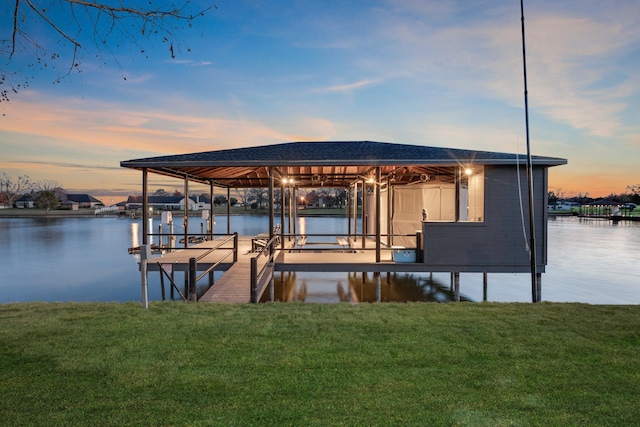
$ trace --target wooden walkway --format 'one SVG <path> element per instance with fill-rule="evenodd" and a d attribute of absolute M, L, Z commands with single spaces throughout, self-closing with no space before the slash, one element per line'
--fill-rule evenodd
<path fill-rule="evenodd" d="M 244 303 L 250 302 L 251 296 L 251 271 L 250 269 L 251 259 L 257 255 L 256 253 L 243 253 L 238 255 L 238 260 L 231 268 L 226 271 L 220 279 L 200 297 L 198 301 L 209 302 Z M 261 295 L 268 283 L 263 280 L 258 285 L 258 295 Z M 259 259 L 259 268 L 265 264 L 267 258 L 262 255 Z M 264 276 L 271 277 L 273 269 L 271 264 L 270 269 Z"/>

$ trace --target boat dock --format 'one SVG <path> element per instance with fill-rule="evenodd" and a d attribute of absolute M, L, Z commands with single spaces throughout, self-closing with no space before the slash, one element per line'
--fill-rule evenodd
<path fill-rule="evenodd" d="M 170 282 L 171 289 L 177 291 L 183 299 L 193 300 L 197 283 L 208 277 L 208 287 L 197 300 L 205 302 L 245 303 L 258 301 L 269 287 L 275 272 L 388 272 L 415 272 L 424 271 L 424 265 L 418 263 L 394 262 L 391 246 L 380 252 L 380 261 L 376 260 L 375 242 L 369 240 L 365 241 L 365 245 L 341 244 L 340 238 L 336 238 L 336 243 L 326 242 L 320 244 L 308 243 L 304 237 L 302 246 L 294 244 L 294 240 L 286 241 L 284 246 L 266 245 L 260 249 L 255 249 L 255 237 L 247 236 L 239 237 L 233 235 L 203 241 L 182 249 L 179 249 L 146 259 L 146 272 L 159 272 L 164 295 L 164 287 L 165 279 Z M 177 284 L 174 276 L 176 272 L 184 272 L 184 290 Z M 213 271 L 223 271 L 223 276 L 214 281 Z M 278 243 L 280 238 L 276 237 L 273 243 Z"/>

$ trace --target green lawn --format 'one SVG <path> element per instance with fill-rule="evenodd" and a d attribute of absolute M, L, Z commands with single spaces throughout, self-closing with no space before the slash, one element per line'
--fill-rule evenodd
<path fill-rule="evenodd" d="M 636 425 L 640 419 L 640 306 L 594 306 L 578 304 L 472 304 L 466 303 L 360 304 L 295 304 L 227 305 L 163 302 L 144 310 L 137 304 L 53 304 L 37 303 L 0 305 L 0 425 L 64 426 L 75 425 L 308 426 L 324 425 L 369 426 L 405 425 L 534 426 Z"/>

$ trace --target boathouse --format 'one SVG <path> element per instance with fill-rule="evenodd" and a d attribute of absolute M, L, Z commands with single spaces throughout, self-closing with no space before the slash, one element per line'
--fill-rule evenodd
<path fill-rule="evenodd" d="M 269 201 L 269 226 L 260 242 L 253 237 L 249 253 L 268 245 L 269 254 L 261 271 L 279 271 L 422 272 L 450 272 L 456 279 L 461 272 L 485 273 L 514 273 L 531 271 L 530 251 L 535 250 L 536 270 L 538 284 L 547 264 L 547 214 L 548 168 L 568 163 L 565 159 L 532 155 L 533 207 L 529 209 L 527 169 L 527 158 L 516 154 L 367 141 L 332 141 L 328 142 L 297 142 L 121 161 L 121 166 L 140 170 L 142 174 L 142 203 L 148 203 L 148 173 L 158 174 L 183 180 L 186 195 L 190 181 L 208 185 L 211 193 L 239 188 L 267 188 Z M 308 254 L 304 245 L 309 236 L 298 233 L 295 227 L 295 200 L 299 188 L 337 187 L 348 190 L 348 226 L 343 235 L 334 236 L 344 251 Z M 238 243 L 232 243 L 236 250 L 232 260 L 206 262 L 211 251 L 199 253 L 198 269 L 228 269 L 238 261 Z M 173 253 L 149 262 L 150 271 L 172 262 L 171 271 L 188 270 L 187 262 Z M 254 271 L 243 286 L 251 287 L 251 301 L 263 291 L 268 279 L 260 280 Z M 533 213 L 536 248 L 527 247 L 532 238 L 528 234 L 529 212 Z M 144 245 L 152 233 L 145 218 L 142 223 Z M 532 291 L 532 301 L 540 301 L 540 289 Z M 275 188 L 281 188 L 279 204 L 274 202 Z M 281 211 L 278 219 L 274 205 L 290 207 Z M 183 240 L 186 247 L 191 240 L 186 234 Z M 149 207 L 145 205 L 141 211 L 146 215 Z"/>

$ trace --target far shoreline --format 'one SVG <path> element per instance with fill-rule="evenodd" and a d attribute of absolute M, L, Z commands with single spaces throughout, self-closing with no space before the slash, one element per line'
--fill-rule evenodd
<path fill-rule="evenodd" d="M 12 208 L 10 209 L 0 209 L 0 218 L 49 218 L 53 219 L 66 218 L 112 218 L 117 217 L 130 218 L 129 213 L 124 211 L 115 211 L 96 214 L 92 208 L 81 208 L 78 210 L 49 210 L 33 208 Z M 346 217 L 346 212 L 345 208 L 308 208 L 298 210 L 298 216 L 321 216 Z M 246 209 L 243 207 L 235 207 L 231 206 L 230 215 L 234 216 L 243 215 L 266 216 L 269 214 L 268 209 Z M 214 216 L 227 216 L 227 210 L 226 205 L 221 207 L 214 207 Z M 189 217 L 201 217 L 203 210 L 197 211 L 189 211 Z M 185 213 L 182 211 L 175 210 L 171 211 L 175 217 L 181 217 Z M 276 211 L 276 217 L 280 217 L 280 210 Z M 158 217 L 160 213 L 154 212 L 153 217 Z"/>
<path fill-rule="evenodd" d="M 92 208 L 82 208 L 78 210 L 54 210 L 46 211 L 45 209 L 29 208 L 13 208 L 9 209 L 0 209 L 0 218 L 48 218 L 53 219 L 76 218 L 112 218 L 117 217 L 130 218 L 129 214 L 121 214 L 122 211 L 107 212 L 99 214 L 95 214 Z M 346 210 L 343 208 L 308 208 L 299 210 L 297 216 L 302 217 L 346 217 Z M 246 209 L 243 207 L 231 207 L 230 212 L 231 216 L 247 215 L 262 216 L 266 216 L 269 214 L 268 209 Z M 548 217 L 571 216 L 575 216 L 576 212 L 566 211 L 548 211 Z M 227 208 L 223 206 L 214 208 L 214 216 L 227 216 Z M 189 217 L 201 217 L 203 211 L 189 211 Z M 175 217 L 183 216 L 183 211 L 171 211 Z M 153 217 L 158 217 L 159 213 L 154 213 Z M 279 210 L 276 217 L 280 216 Z"/>

